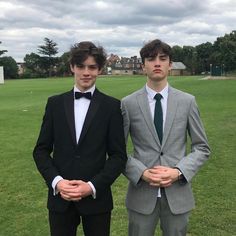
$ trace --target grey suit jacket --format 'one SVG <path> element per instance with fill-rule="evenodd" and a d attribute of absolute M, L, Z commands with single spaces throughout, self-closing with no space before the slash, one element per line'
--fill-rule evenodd
<path fill-rule="evenodd" d="M 143 214 L 150 214 L 154 209 L 157 198 L 157 187 L 153 187 L 141 179 L 142 174 L 145 169 L 158 165 L 172 167 L 176 167 L 180 169 L 184 176 L 184 182 L 177 181 L 165 189 L 166 196 L 172 213 L 179 214 L 190 211 L 194 206 L 194 200 L 191 188 L 191 181 L 193 177 L 209 156 L 210 151 L 202 123 L 200 118 L 198 108 L 194 96 L 170 87 L 168 93 L 167 110 L 162 145 L 160 144 L 151 115 L 146 89 L 145 87 L 122 99 L 121 105 L 124 121 L 124 128 L 126 139 L 127 140 L 129 133 L 133 144 L 133 155 L 129 156 L 124 175 L 130 180 L 126 200 L 127 208 Z M 188 135 L 189 135 L 191 144 L 191 151 L 187 154 L 186 148 Z"/>

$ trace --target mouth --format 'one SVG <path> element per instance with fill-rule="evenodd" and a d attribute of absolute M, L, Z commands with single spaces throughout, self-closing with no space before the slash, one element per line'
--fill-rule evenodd
<path fill-rule="evenodd" d="M 160 69 L 156 69 L 152 71 L 155 73 L 161 73 L 163 71 Z"/>
<path fill-rule="evenodd" d="M 91 78 L 83 78 L 80 80 L 86 82 L 91 80 Z"/>

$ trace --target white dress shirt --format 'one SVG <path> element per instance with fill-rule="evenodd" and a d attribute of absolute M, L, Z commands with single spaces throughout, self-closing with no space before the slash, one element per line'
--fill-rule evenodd
<path fill-rule="evenodd" d="M 164 89 L 159 92 L 162 96 L 161 103 L 163 115 L 163 132 L 164 134 L 164 129 L 166 118 L 167 107 L 168 93 L 168 83 L 164 88 Z M 157 93 L 157 92 L 152 89 L 146 84 L 146 88 L 148 100 L 151 113 L 151 115 L 154 123 L 154 113 L 156 101 L 156 99 L 154 98 Z M 157 197 L 161 197 L 161 192 L 159 187 Z"/>
<path fill-rule="evenodd" d="M 150 109 L 152 118 L 154 122 L 154 113 L 156 101 L 156 99 L 154 98 L 157 93 L 157 92 L 152 89 L 146 84 L 146 88 L 148 99 Z M 168 83 L 165 88 L 163 90 L 159 92 L 162 96 L 161 103 L 163 114 L 163 132 L 164 134 L 164 129 L 166 118 L 167 107 L 168 93 Z"/>
<path fill-rule="evenodd" d="M 84 123 L 87 112 L 90 104 L 91 100 L 83 97 L 79 99 L 74 99 L 74 115 L 75 125 L 76 137 L 77 143 L 78 143 L 81 133 Z M 63 179 L 61 176 L 56 176 L 53 181 L 52 183 L 52 187 L 54 191 L 54 195 L 58 193 L 56 189 L 56 186 L 59 181 Z M 93 184 L 89 181 L 88 184 L 89 184 L 93 191 L 93 196 L 95 199 L 96 195 L 96 190 Z M 91 92 L 92 96 L 95 90 L 95 84 L 94 86 L 84 92 Z M 74 88 L 74 93 L 77 92 L 81 92 L 75 85 Z"/>

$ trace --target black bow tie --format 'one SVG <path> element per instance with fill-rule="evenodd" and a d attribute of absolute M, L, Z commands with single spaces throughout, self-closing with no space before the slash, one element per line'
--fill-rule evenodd
<path fill-rule="evenodd" d="M 80 92 L 75 92 L 75 99 L 79 99 L 83 97 L 88 99 L 91 100 L 92 96 L 91 92 L 82 93 Z"/>

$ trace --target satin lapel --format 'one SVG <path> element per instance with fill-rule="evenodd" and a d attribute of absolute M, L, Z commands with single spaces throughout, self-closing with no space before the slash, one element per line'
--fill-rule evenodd
<path fill-rule="evenodd" d="M 64 97 L 64 104 L 65 112 L 67 120 L 72 137 L 73 142 L 76 144 L 76 137 L 75 128 L 74 111 L 74 101 L 73 90 L 71 90 L 71 91 L 65 94 Z"/>
<path fill-rule="evenodd" d="M 93 96 L 91 100 L 90 106 L 89 106 L 88 110 L 84 123 L 79 140 L 78 144 L 80 144 L 86 134 L 91 123 L 96 113 L 97 112 L 101 102 L 102 98 L 100 93 L 96 88 L 93 95 Z"/>
<path fill-rule="evenodd" d="M 178 104 L 178 102 L 176 98 L 175 92 L 173 88 L 169 87 L 169 92 L 168 96 L 167 107 L 166 120 L 164 130 L 162 146 L 163 144 L 163 147 L 167 139 L 170 132 L 170 130 L 172 126 L 176 113 Z"/>
<path fill-rule="evenodd" d="M 160 142 L 158 137 L 156 131 L 153 120 L 151 116 L 150 106 L 149 105 L 146 91 L 145 86 L 137 96 L 137 101 L 144 118 L 149 129 L 158 145 L 160 146 Z"/>

